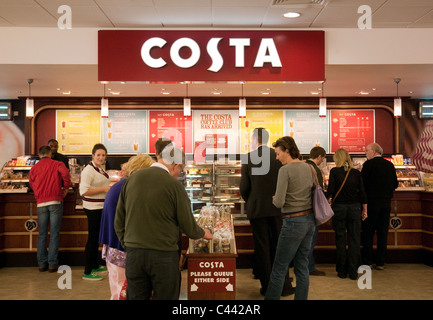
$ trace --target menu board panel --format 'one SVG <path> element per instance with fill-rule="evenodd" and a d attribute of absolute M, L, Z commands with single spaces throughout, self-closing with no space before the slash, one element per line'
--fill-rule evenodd
<path fill-rule="evenodd" d="M 197 159 L 203 160 L 202 157 L 206 155 L 227 154 L 235 154 L 239 153 L 238 138 L 238 110 L 193 110 L 194 140 L 195 153 L 197 153 Z M 201 157 L 198 157 L 198 153 L 200 153 Z"/>
<path fill-rule="evenodd" d="M 147 110 L 109 110 L 109 118 L 102 118 L 102 142 L 106 147 L 109 154 L 122 154 L 147 153 Z"/>
<path fill-rule="evenodd" d="M 149 142 L 149 153 L 155 153 L 155 142 L 160 138 L 167 138 L 174 142 L 174 145 L 182 149 L 186 153 L 192 153 L 192 117 L 185 117 L 183 114 L 183 110 L 149 110 L 149 134 L 148 138 Z"/>
<path fill-rule="evenodd" d="M 311 149 L 315 146 L 322 146 L 328 153 L 329 145 L 329 110 L 326 117 L 319 117 L 319 110 L 286 110 L 285 112 L 286 118 L 285 135 L 293 137 L 296 143 L 298 148 L 302 154 L 309 154 Z"/>
<path fill-rule="evenodd" d="M 65 154 L 91 154 L 92 149 L 95 144 L 100 142 L 101 131 L 100 126 L 100 110 L 56 110 L 56 138 L 59 144 L 59 152 Z"/>
<path fill-rule="evenodd" d="M 259 127 L 264 128 L 268 131 L 269 135 L 269 141 L 267 145 L 272 148 L 272 143 L 283 136 L 284 128 L 284 110 L 247 110 L 246 117 L 240 119 L 240 153 L 247 153 L 251 151 L 251 140 L 252 134 L 254 129 Z"/>
<path fill-rule="evenodd" d="M 334 153 L 337 149 L 342 148 L 346 149 L 350 153 L 365 153 L 365 147 L 369 144 L 375 141 L 375 110 L 330 110 L 330 119 L 331 135 L 330 139 L 331 143 L 331 152 Z"/>

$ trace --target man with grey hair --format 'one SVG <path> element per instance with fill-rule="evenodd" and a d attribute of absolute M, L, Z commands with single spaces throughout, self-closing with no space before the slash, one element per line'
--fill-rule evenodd
<path fill-rule="evenodd" d="M 387 244 L 387 239 L 391 207 L 391 200 L 394 191 L 398 186 L 398 184 L 395 167 L 391 162 L 382 157 L 383 151 L 382 147 L 376 143 L 371 143 L 366 148 L 365 152 L 368 160 L 364 164 L 361 172 L 367 196 L 367 205 L 368 217 L 362 223 L 362 249 L 363 263 L 372 266 L 379 270 L 383 270 L 386 258 Z M 375 232 L 377 235 L 377 244 L 376 257 L 373 256 L 373 240 Z"/>
<path fill-rule="evenodd" d="M 203 229 L 198 226 L 192 213 L 189 199 L 184 187 L 174 178 L 183 170 L 185 155 L 180 149 L 169 145 L 158 156 L 157 162 L 148 168 L 140 169 L 130 176 L 122 188 L 117 206 L 115 220 L 115 231 L 122 245 L 126 249 L 127 255 L 126 262 L 127 300 L 147 300 L 151 297 L 155 300 L 175 300 L 179 298 L 180 273 L 179 269 L 178 240 L 180 228 L 189 238 L 196 239 L 203 238 L 212 240 L 212 233 L 207 229 Z"/>

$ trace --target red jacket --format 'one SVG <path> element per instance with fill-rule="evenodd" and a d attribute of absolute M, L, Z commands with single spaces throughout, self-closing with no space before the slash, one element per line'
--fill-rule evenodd
<path fill-rule="evenodd" d="M 70 178 L 70 173 L 63 162 L 50 159 L 51 158 L 43 158 L 30 170 L 29 179 L 30 186 L 33 190 L 37 203 L 42 203 L 52 201 L 63 201 L 63 196 L 62 181 L 63 179 L 63 188 L 68 189 L 71 183 Z"/>

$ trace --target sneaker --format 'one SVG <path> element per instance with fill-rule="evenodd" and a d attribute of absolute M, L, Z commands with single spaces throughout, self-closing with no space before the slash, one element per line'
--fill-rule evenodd
<path fill-rule="evenodd" d="M 98 273 L 107 272 L 107 267 L 103 266 L 100 266 L 96 269 L 92 269 L 92 273 Z"/>
<path fill-rule="evenodd" d="M 83 274 L 82 279 L 87 280 L 95 281 L 102 280 L 102 277 L 98 275 L 97 275 L 93 272 L 89 273 L 91 274 Z"/>

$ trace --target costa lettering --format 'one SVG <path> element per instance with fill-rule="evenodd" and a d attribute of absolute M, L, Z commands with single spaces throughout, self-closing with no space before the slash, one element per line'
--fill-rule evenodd
<path fill-rule="evenodd" d="M 249 30 L 101 30 L 98 33 L 98 81 L 146 81 L 150 82 L 211 81 L 324 81 L 325 51 L 324 31 Z"/>
<path fill-rule="evenodd" d="M 173 42 L 170 48 L 170 58 L 174 64 L 181 68 L 190 68 L 197 64 L 201 56 L 201 51 L 197 42 L 190 38 L 182 38 Z M 263 67 L 265 63 L 270 63 L 273 68 L 281 68 L 282 65 L 277 48 L 272 38 L 265 38 L 261 40 L 259 48 L 256 54 L 255 61 L 253 67 L 256 68 Z M 161 57 L 155 58 L 151 56 L 151 50 L 156 47 L 163 48 L 167 44 L 166 40 L 158 37 L 154 37 L 145 41 L 141 49 L 141 56 L 145 64 L 152 68 L 159 68 L 163 67 L 168 63 Z M 222 67 L 224 63 L 223 57 L 218 49 L 218 45 L 223 38 L 211 38 L 206 45 L 207 53 L 212 58 L 212 63 L 207 70 L 214 72 L 218 72 Z M 250 46 L 250 38 L 229 38 L 229 46 L 234 47 L 235 53 L 235 68 L 241 68 L 245 67 L 245 47 Z M 184 47 L 188 47 L 191 51 L 191 55 L 187 58 L 182 58 L 179 51 Z"/>

